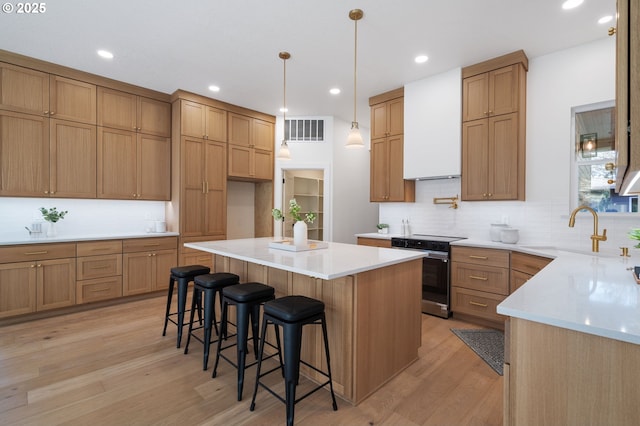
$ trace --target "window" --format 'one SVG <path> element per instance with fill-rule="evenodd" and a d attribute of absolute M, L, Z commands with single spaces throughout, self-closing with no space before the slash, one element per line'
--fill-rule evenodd
<path fill-rule="evenodd" d="M 605 102 L 572 108 L 574 156 L 572 187 L 574 196 L 573 207 L 584 205 L 588 206 L 600 213 L 619 213 L 638 212 L 638 196 L 623 196 L 616 193 L 615 186 L 615 162 L 616 158 L 615 143 L 615 110 L 613 101 Z"/>

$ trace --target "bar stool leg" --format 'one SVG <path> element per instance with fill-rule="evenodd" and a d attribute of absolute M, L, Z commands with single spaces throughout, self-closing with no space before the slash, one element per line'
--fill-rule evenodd
<path fill-rule="evenodd" d="M 211 335 L 212 327 L 212 323 L 215 323 L 215 291 L 204 291 L 205 295 L 205 299 L 204 304 L 205 308 L 204 317 L 204 351 L 203 370 L 206 371 L 209 357 Z M 217 327 L 216 329 L 216 335 L 217 333 Z M 195 291 L 194 294 L 195 297 Z"/>
<path fill-rule="evenodd" d="M 223 303 L 221 310 L 222 310 L 221 325 L 221 336 L 218 340 L 217 345 L 216 356 L 212 373 L 212 378 L 215 378 L 217 374 L 217 368 L 219 363 L 220 355 L 222 347 L 222 339 L 223 341 L 222 335 L 226 340 L 226 330 L 228 311 L 228 304 L 225 299 Z"/>
<path fill-rule="evenodd" d="M 283 327 L 284 341 L 284 358 L 286 361 L 284 367 L 285 376 L 286 402 L 286 408 L 287 426 L 293 426 L 296 394 L 296 388 L 299 378 L 302 331 L 302 325 L 293 323 Z"/>
<path fill-rule="evenodd" d="M 190 342 L 192 330 L 193 328 L 193 323 L 196 305 L 196 292 L 197 292 L 201 291 L 195 288 L 194 289 L 194 296 L 192 300 L 190 315 L 189 325 L 187 337 L 187 341 L 185 347 L 184 354 L 187 354 Z"/>
<path fill-rule="evenodd" d="M 167 325 L 169 320 L 171 302 L 172 300 L 175 281 L 175 280 L 172 275 L 170 278 L 169 284 L 167 301 L 165 317 L 164 326 L 162 335 L 165 336 L 166 334 Z"/>
<path fill-rule="evenodd" d="M 330 356 L 328 342 L 328 335 L 326 322 L 326 318 L 324 314 L 322 314 L 321 321 L 323 333 L 326 358 L 327 364 L 327 368 L 331 397 L 332 397 L 333 409 L 336 412 L 338 408 L 333 388 L 332 379 L 331 369 Z"/>
<path fill-rule="evenodd" d="M 238 391 L 237 400 L 241 402 L 242 398 L 244 379 L 244 373 L 246 362 L 248 331 L 250 311 L 250 307 L 244 303 L 236 303 L 237 321 L 237 367 Z"/>
<path fill-rule="evenodd" d="M 184 315 L 186 303 L 186 298 L 188 286 L 188 282 L 183 279 L 178 279 L 178 313 L 177 336 L 177 348 L 180 348 L 181 343 L 184 319 Z"/>

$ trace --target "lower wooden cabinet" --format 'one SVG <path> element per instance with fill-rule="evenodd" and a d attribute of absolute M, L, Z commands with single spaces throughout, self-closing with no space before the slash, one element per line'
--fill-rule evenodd
<path fill-rule="evenodd" d="M 77 247 L 77 266 L 76 299 L 77 304 L 87 303 L 110 299 L 122 296 L 122 240 L 107 240 L 102 241 L 78 242 Z"/>
<path fill-rule="evenodd" d="M 363 237 L 358 237 L 357 240 L 357 244 L 360 245 L 387 248 L 391 248 L 391 240 L 389 239 L 383 239 Z"/>
<path fill-rule="evenodd" d="M 510 292 L 514 292 L 516 290 L 553 260 L 549 258 L 517 252 L 512 252 L 511 259 L 511 267 Z"/>
<path fill-rule="evenodd" d="M 145 293 L 168 288 L 170 269 L 177 265 L 177 237 L 172 237 L 147 239 L 132 239 L 123 241 L 123 296 Z"/>
<path fill-rule="evenodd" d="M 36 306 L 36 273 L 32 262 L 0 264 L 0 318 L 35 312 Z"/>
<path fill-rule="evenodd" d="M 76 258 L 67 258 L 65 259 L 58 259 L 41 261 L 36 264 L 36 310 L 40 311 L 75 305 L 76 273 Z"/>

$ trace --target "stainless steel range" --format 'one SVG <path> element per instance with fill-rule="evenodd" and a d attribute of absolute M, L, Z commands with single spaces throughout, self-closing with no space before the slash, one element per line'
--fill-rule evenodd
<path fill-rule="evenodd" d="M 392 238 L 391 243 L 393 248 L 412 250 L 419 250 L 424 252 L 422 276 L 422 312 L 442 317 L 449 318 L 451 314 L 450 305 L 450 268 L 449 264 L 450 250 L 450 242 L 461 240 L 465 237 L 436 236 L 432 235 L 414 234 L 410 237 Z"/>

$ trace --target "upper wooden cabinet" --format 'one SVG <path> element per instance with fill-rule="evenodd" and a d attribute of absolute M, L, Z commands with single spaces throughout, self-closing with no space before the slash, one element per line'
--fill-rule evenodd
<path fill-rule="evenodd" d="M 185 136 L 189 136 L 199 138 L 226 142 L 227 138 L 227 112 L 221 109 L 191 101 L 181 100 L 180 103 L 181 112 L 180 119 L 180 133 Z"/>
<path fill-rule="evenodd" d="M 0 108 L 36 115 L 91 124 L 96 124 L 96 85 L 5 63 L 0 63 L 1 80 L 0 89 Z"/>
<path fill-rule="evenodd" d="M 462 168 L 461 199 L 467 201 L 512 200 L 525 200 L 525 167 L 526 75 L 528 59 L 522 50 L 478 64 L 467 67 L 462 70 L 463 83 L 462 106 Z"/>
<path fill-rule="evenodd" d="M 171 103 L 160 101 L 117 90 L 101 87 L 97 88 L 97 103 L 98 125 L 101 126 L 125 130 L 166 137 L 170 137 L 171 129 Z"/>
<path fill-rule="evenodd" d="M 404 106 L 403 89 L 399 89 L 369 98 L 371 110 L 371 146 L 370 169 L 370 202 L 415 202 L 415 181 L 403 179 L 404 140 L 403 135 Z"/>
<path fill-rule="evenodd" d="M 234 113 L 228 113 L 228 140 L 229 144 L 228 177 L 243 180 L 259 180 L 268 181 L 273 179 L 273 151 L 275 134 L 274 133 L 274 124 L 263 120 Z"/>

